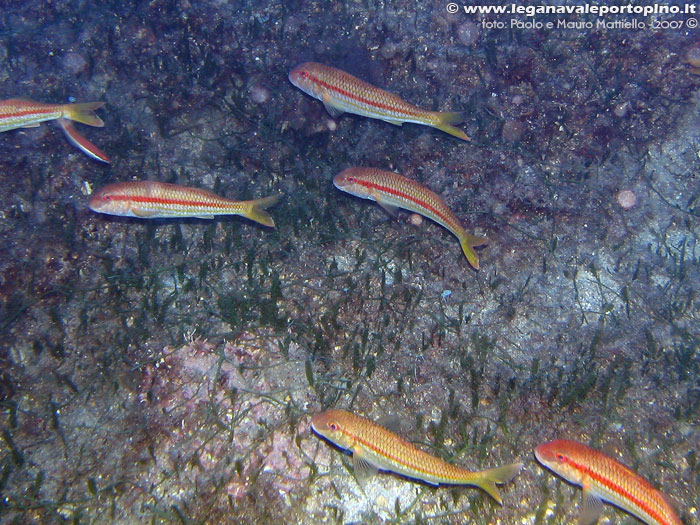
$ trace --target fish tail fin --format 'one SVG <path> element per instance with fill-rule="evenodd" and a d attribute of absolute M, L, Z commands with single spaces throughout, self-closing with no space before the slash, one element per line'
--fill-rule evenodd
<path fill-rule="evenodd" d="M 273 218 L 265 211 L 265 209 L 274 205 L 281 199 L 281 194 L 250 201 L 248 202 L 249 206 L 246 212 L 242 214 L 244 217 L 269 227 L 274 227 L 275 225 Z"/>
<path fill-rule="evenodd" d="M 434 112 L 434 122 L 433 127 L 434 127 L 449 134 L 466 141 L 471 141 L 471 139 L 466 135 L 464 131 L 454 126 L 454 124 L 461 123 L 464 119 L 464 115 L 459 112 Z"/>
<path fill-rule="evenodd" d="M 64 117 L 71 120 L 95 127 L 104 127 L 104 122 L 93 112 L 97 109 L 103 106 L 105 102 L 88 102 L 90 103 L 67 104 L 64 108 Z"/>
<path fill-rule="evenodd" d="M 471 482 L 486 492 L 498 503 L 502 505 L 502 498 L 496 484 L 503 484 L 508 482 L 517 475 L 525 464 L 519 462 L 492 469 L 482 471 L 474 473 L 477 479 Z"/>
<path fill-rule="evenodd" d="M 479 237 L 463 232 L 460 236 L 460 243 L 463 251 L 470 265 L 477 270 L 479 269 L 479 259 L 477 253 L 473 248 L 476 246 L 480 246 L 488 243 L 488 240 L 484 237 Z"/>
<path fill-rule="evenodd" d="M 78 132 L 70 120 L 62 117 L 57 120 L 63 130 L 69 142 L 89 156 L 97 160 L 107 163 L 111 162 L 108 156 Z"/>

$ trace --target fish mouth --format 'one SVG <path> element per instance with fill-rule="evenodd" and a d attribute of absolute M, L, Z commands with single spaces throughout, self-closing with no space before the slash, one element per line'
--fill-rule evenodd
<path fill-rule="evenodd" d="M 101 206 L 102 202 L 100 196 L 97 194 L 91 196 L 88 202 L 88 207 L 91 211 L 98 212 L 100 211 Z"/>

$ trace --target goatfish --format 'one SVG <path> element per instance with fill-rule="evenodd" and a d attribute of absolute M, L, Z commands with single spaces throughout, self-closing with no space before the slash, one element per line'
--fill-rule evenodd
<path fill-rule="evenodd" d="M 371 168 L 351 167 L 334 176 L 333 185 L 338 189 L 358 197 L 375 201 L 392 215 L 396 217 L 398 208 L 403 208 L 427 217 L 446 228 L 458 238 L 463 251 L 468 261 L 474 269 L 479 269 L 479 259 L 473 247 L 487 244 L 487 239 L 469 234 L 454 214 L 440 197 L 426 187 L 397 173 Z"/>
<path fill-rule="evenodd" d="M 508 483 L 524 466 L 519 462 L 492 469 L 481 471 L 471 471 L 463 467 L 449 463 L 437 457 L 424 452 L 386 428 L 367 419 L 343 410 L 332 409 L 315 415 L 310 422 L 314 432 L 339 447 L 351 452 L 354 470 L 359 479 L 364 479 L 376 473 L 379 469 L 392 472 L 433 485 L 471 485 L 481 488 L 501 505 L 502 499 L 496 484 Z"/>
<path fill-rule="evenodd" d="M 602 510 L 602 501 L 606 501 L 628 512 L 649 525 L 683 525 L 666 496 L 651 486 L 649 482 L 621 463 L 579 442 L 560 439 L 539 445 L 535 450 L 535 456 L 542 465 L 571 483 L 583 487 L 583 510 L 578 521 L 579 525 L 590 525 L 597 521 Z"/>
<path fill-rule="evenodd" d="M 109 163 L 111 162 L 108 156 L 100 149 L 79 133 L 71 121 L 65 118 L 59 118 L 57 121 L 59 125 L 62 129 L 69 142 L 79 149 L 88 156 L 102 162 Z"/>
<path fill-rule="evenodd" d="M 110 162 L 109 158 L 99 149 L 78 133 L 70 121 L 74 121 L 96 127 L 103 127 L 104 123 L 93 111 L 103 106 L 105 102 L 95 102 L 72 104 L 47 104 L 21 99 L 11 99 L 0 102 L 0 132 L 8 131 L 19 128 L 36 127 L 42 122 L 56 119 L 71 143 L 89 156 L 103 162 Z"/>
<path fill-rule="evenodd" d="M 463 131 L 453 125 L 464 120 L 461 112 L 441 112 L 424 110 L 405 101 L 398 96 L 376 87 L 339 69 L 313 62 L 306 62 L 295 67 L 289 74 L 289 79 L 292 84 L 311 96 L 322 101 L 329 114 L 334 118 L 346 112 L 382 120 L 392 124 L 400 126 L 405 122 L 420 124 L 433 127 L 466 141 L 471 140 Z"/>
<path fill-rule="evenodd" d="M 218 215 L 239 215 L 269 227 L 274 227 L 274 222 L 271 216 L 263 210 L 279 202 L 280 194 L 255 200 L 243 201 L 236 201 L 219 196 L 208 190 L 167 183 L 148 181 L 134 181 L 109 184 L 93 194 L 90 198 L 88 206 L 93 211 L 113 215 L 146 219 L 157 218 L 184 218 L 189 217 L 211 219 Z"/>

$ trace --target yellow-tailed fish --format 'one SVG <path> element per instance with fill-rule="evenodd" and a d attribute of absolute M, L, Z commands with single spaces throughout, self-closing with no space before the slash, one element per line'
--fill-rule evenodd
<path fill-rule="evenodd" d="M 405 101 L 398 96 L 376 87 L 336 68 L 313 62 L 307 62 L 296 67 L 288 74 L 291 83 L 313 97 L 322 101 L 331 116 L 336 117 L 343 113 L 347 112 L 378 119 L 400 126 L 405 122 L 420 124 L 433 127 L 466 141 L 471 140 L 463 131 L 453 125 L 463 120 L 462 114 L 457 112 L 440 112 L 424 110 Z"/>
<path fill-rule="evenodd" d="M 583 488 L 583 510 L 579 519 L 579 525 L 590 525 L 597 521 L 602 509 L 602 500 L 609 502 L 625 510 L 650 525 L 683 525 L 666 496 L 654 488 L 646 480 L 630 469 L 614 459 L 579 442 L 559 439 L 542 444 L 535 449 L 535 456 L 541 464 L 568 481 Z"/>
<path fill-rule="evenodd" d="M 459 220 L 439 196 L 424 186 L 397 173 L 371 168 L 352 167 L 345 170 L 334 177 L 333 182 L 336 188 L 358 197 L 375 201 L 390 213 L 396 217 L 397 208 L 403 208 L 428 217 L 449 230 L 459 239 L 462 249 L 468 261 L 475 269 L 479 269 L 479 259 L 473 248 L 487 243 L 487 238 L 474 236 L 466 232 Z"/>
<path fill-rule="evenodd" d="M 104 126 L 103 122 L 93 111 L 103 106 L 105 102 L 96 102 L 73 104 L 46 104 L 23 99 L 11 99 L 0 102 L 0 132 L 23 127 L 34 127 L 45 121 L 63 118 L 83 123 L 91 126 L 100 127 Z"/>
<path fill-rule="evenodd" d="M 70 121 L 74 121 L 96 127 L 103 127 L 104 123 L 93 111 L 103 106 L 105 102 L 95 102 L 72 104 L 46 104 L 23 99 L 11 99 L 0 102 L 0 132 L 8 131 L 19 128 L 36 127 L 42 122 L 57 119 L 68 139 L 72 144 L 91 157 L 104 162 L 110 162 L 108 157 L 99 149 L 78 133 Z"/>
<path fill-rule="evenodd" d="M 92 195 L 89 201 L 89 208 L 96 212 L 121 216 L 143 218 L 164 218 L 191 217 L 212 219 L 216 215 L 240 215 L 264 225 L 274 227 L 274 220 L 264 210 L 278 202 L 280 194 L 260 199 L 247 201 L 235 201 L 221 197 L 208 190 L 166 183 L 147 181 L 133 181 L 107 185 Z"/>
<path fill-rule="evenodd" d="M 359 478 L 374 474 L 379 469 L 393 472 L 434 485 L 470 485 L 479 487 L 501 504 L 502 499 L 496 484 L 507 483 L 521 470 L 523 463 L 515 463 L 492 469 L 481 471 L 471 471 L 463 467 L 446 462 L 417 448 L 389 430 L 369 420 L 346 411 L 333 409 L 316 415 L 311 419 L 311 427 L 318 434 L 338 446 L 351 452 L 355 471 Z"/>

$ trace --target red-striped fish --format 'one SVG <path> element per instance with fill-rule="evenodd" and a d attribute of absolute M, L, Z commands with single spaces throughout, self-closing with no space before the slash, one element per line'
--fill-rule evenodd
<path fill-rule="evenodd" d="M 75 121 L 95 127 L 103 127 L 104 123 L 93 111 L 103 106 L 105 102 L 96 102 L 73 104 L 47 104 L 21 99 L 11 99 L 0 102 L 0 132 L 26 127 L 36 127 L 42 122 L 57 119 L 68 139 L 72 144 L 91 157 L 104 162 L 110 162 L 109 158 L 98 148 L 77 132 L 71 121 Z"/>
<path fill-rule="evenodd" d="M 471 471 L 463 467 L 446 462 L 417 448 L 389 430 L 369 420 L 346 411 L 334 409 L 315 415 L 311 421 L 311 427 L 315 432 L 341 448 L 351 451 L 355 472 L 360 480 L 376 473 L 378 469 L 393 472 L 434 485 L 470 485 L 479 487 L 501 504 L 502 500 L 496 484 L 507 483 L 521 470 L 523 463 L 515 463 L 492 469 L 481 471 Z"/>
<path fill-rule="evenodd" d="M 621 463 L 581 443 L 568 440 L 556 440 L 542 444 L 536 448 L 535 455 L 540 463 L 568 481 L 583 488 L 583 510 L 579 519 L 579 525 L 589 525 L 595 523 L 602 510 L 602 500 L 612 503 L 650 525 L 683 525 L 666 496 L 651 486 L 649 482 Z"/>
<path fill-rule="evenodd" d="M 82 135 L 77 130 L 71 121 L 65 118 L 59 118 L 57 121 L 70 143 L 87 155 L 97 160 L 107 163 L 111 162 L 108 156 L 100 149 L 89 141 Z"/>
<path fill-rule="evenodd" d="M 459 239 L 462 249 L 468 261 L 475 269 L 479 269 L 479 258 L 473 248 L 487 243 L 487 238 L 474 236 L 466 232 L 459 220 L 439 196 L 424 186 L 397 173 L 371 168 L 352 167 L 345 170 L 334 177 L 333 182 L 336 188 L 358 197 L 375 201 L 390 213 L 396 217 L 397 208 L 403 208 L 428 217 L 449 230 Z"/>
<path fill-rule="evenodd" d="M 307 62 L 296 67 L 288 74 L 291 83 L 313 97 L 321 100 L 331 116 L 336 117 L 345 112 L 382 120 L 399 126 L 406 122 L 431 126 L 466 141 L 471 140 L 463 131 L 452 125 L 463 121 L 462 113 L 427 111 L 408 103 L 398 96 L 382 90 L 339 69 L 313 62 Z"/>
<path fill-rule="evenodd" d="M 37 127 L 41 122 L 63 118 L 76 121 L 92 126 L 99 127 L 105 126 L 103 121 L 92 112 L 104 105 L 104 102 L 96 102 L 73 104 L 46 104 L 23 99 L 11 99 L 0 102 L 0 132 L 23 127 Z"/>
<path fill-rule="evenodd" d="M 121 216 L 143 218 L 162 218 L 191 217 L 212 219 L 218 215 L 240 215 L 264 225 L 274 227 L 274 220 L 264 210 L 278 202 L 280 194 L 260 199 L 247 201 L 235 201 L 221 197 L 208 190 L 165 183 L 146 181 L 135 181 L 110 184 L 94 193 L 89 200 L 89 208 L 96 212 Z"/>

